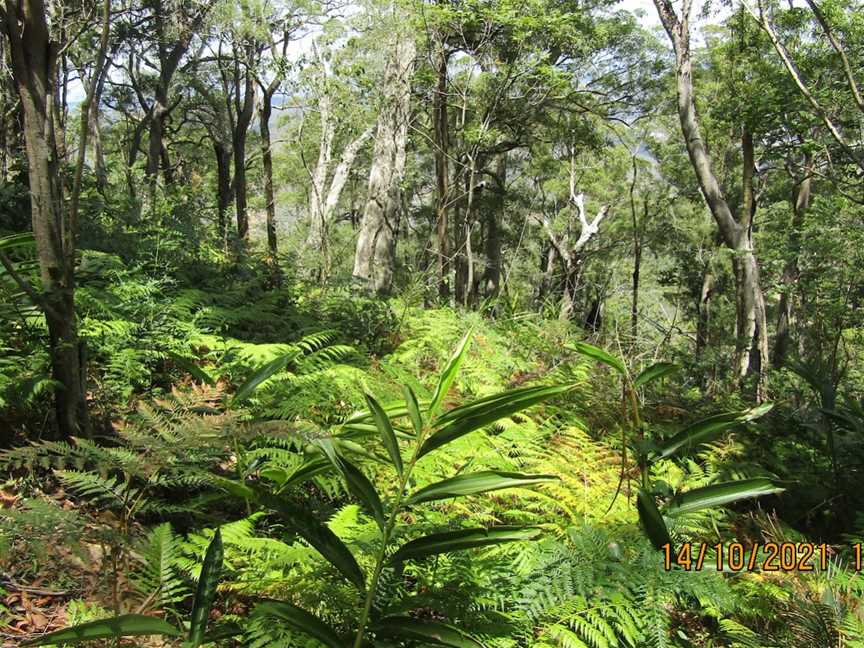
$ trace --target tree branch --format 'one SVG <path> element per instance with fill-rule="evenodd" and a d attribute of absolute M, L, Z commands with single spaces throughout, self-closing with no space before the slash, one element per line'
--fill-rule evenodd
<path fill-rule="evenodd" d="M 27 280 L 27 279 L 18 273 L 8 256 L 0 249 L 0 262 L 19 287 L 33 302 L 36 306 L 40 308 L 48 315 L 54 319 L 62 319 L 58 313 L 50 305 L 35 289 Z"/>

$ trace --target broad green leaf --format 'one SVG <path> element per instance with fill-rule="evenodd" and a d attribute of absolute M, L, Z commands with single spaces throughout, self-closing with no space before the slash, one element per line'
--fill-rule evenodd
<path fill-rule="evenodd" d="M 343 476 L 349 491 L 371 512 L 379 526 L 383 529 L 385 522 L 383 506 L 376 490 L 369 480 L 359 469 L 346 459 L 338 454 L 330 439 L 321 439 L 317 442 L 329 461 Z"/>
<path fill-rule="evenodd" d="M 13 249 L 17 247 L 26 247 L 35 248 L 35 235 L 31 232 L 23 232 L 25 233 L 13 234 L 6 236 L 0 237 L 0 251 L 4 251 Z"/>
<path fill-rule="evenodd" d="M 256 498 L 260 504 L 278 513 L 286 524 L 304 539 L 361 591 L 365 590 L 365 577 L 353 555 L 347 547 L 329 528 L 307 512 L 292 506 L 279 497 L 258 490 Z"/>
<path fill-rule="evenodd" d="M 452 626 L 437 622 L 407 617 L 394 616 L 384 618 L 372 627 L 371 631 L 379 638 L 392 638 L 417 641 L 422 643 L 455 648 L 483 648 L 482 644 L 460 630 Z"/>
<path fill-rule="evenodd" d="M 215 475 L 208 475 L 208 481 L 232 495 L 241 499 L 254 499 L 256 495 L 255 491 L 245 484 L 239 481 L 226 478 Z"/>
<path fill-rule="evenodd" d="M 330 463 L 324 459 L 313 459 L 301 465 L 286 477 L 285 481 L 280 485 L 279 492 L 281 493 L 326 471 L 330 468 Z"/>
<path fill-rule="evenodd" d="M 511 542 L 533 540 L 540 536 L 541 530 L 531 527 L 501 526 L 488 529 L 482 528 L 465 529 L 428 535 L 406 543 L 390 558 L 390 562 L 394 563 L 410 559 L 418 559 L 438 554 Z"/>
<path fill-rule="evenodd" d="M 561 385 L 559 386 L 539 386 L 507 391 L 458 408 L 449 411 L 436 422 L 437 427 L 442 419 L 444 423 L 423 444 L 417 456 L 422 456 L 464 435 L 493 423 L 498 420 L 510 416 L 531 406 L 572 390 L 575 385 Z"/>
<path fill-rule="evenodd" d="M 727 412 L 711 416 L 693 423 L 667 441 L 661 443 L 657 455 L 654 459 L 670 457 L 681 450 L 689 450 L 701 444 L 711 440 L 723 432 L 737 425 L 759 418 L 769 411 L 774 405 L 769 403 L 745 411 Z"/>
<path fill-rule="evenodd" d="M 643 370 L 635 379 L 633 383 L 634 387 L 639 387 L 653 381 L 664 377 L 679 370 L 680 366 L 674 363 L 662 362 L 658 362 Z"/>
<path fill-rule="evenodd" d="M 331 648 L 345 648 L 346 644 L 331 627 L 312 614 L 300 608 L 289 603 L 278 601 L 265 601 L 255 607 L 253 615 L 276 619 L 283 622 L 290 627 L 308 635 Z"/>
<path fill-rule="evenodd" d="M 440 408 L 458 372 L 463 360 L 468 347 L 471 333 L 470 329 L 464 336 L 457 346 L 447 364 L 441 374 L 428 409 L 430 416 L 434 416 Z"/>
<path fill-rule="evenodd" d="M 269 466 L 265 467 L 260 470 L 260 476 L 274 482 L 278 488 L 277 493 L 283 492 L 291 487 L 308 480 L 323 472 L 330 470 L 332 466 L 330 462 L 322 458 L 316 458 L 306 462 L 290 472 L 281 466 Z"/>
<path fill-rule="evenodd" d="M 536 475 L 494 471 L 481 471 L 473 473 L 460 475 L 438 482 L 429 485 L 416 492 L 405 501 L 409 504 L 414 504 L 430 501 L 477 494 L 506 488 L 523 487 L 547 481 L 558 480 L 557 476 L 540 474 Z"/>
<path fill-rule="evenodd" d="M 387 415 L 375 399 L 370 395 L 366 393 L 366 400 L 380 434 L 383 443 L 400 477 L 403 475 L 403 465 L 398 443 L 390 421 Z"/>
<path fill-rule="evenodd" d="M 740 500 L 768 495 L 786 490 L 776 485 L 769 478 L 755 478 L 715 484 L 691 490 L 675 496 L 664 511 L 669 515 L 674 515 L 708 508 L 721 507 Z"/>
<path fill-rule="evenodd" d="M 565 347 L 582 355 L 588 357 L 605 364 L 616 370 L 619 374 L 625 377 L 628 375 L 627 369 L 621 360 L 602 349 L 593 345 L 583 342 L 577 342 L 571 345 L 565 345 Z"/>
<path fill-rule="evenodd" d="M 273 360 L 257 370 L 237 391 L 232 399 L 231 404 L 235 405 L 246 399 L 265 381 L 277 373 L 283 370 L 290 362 L 296 358 L 299 352 L 293 352 L 283 355 Z"/>
<path fill-rule="evenodd" d="M 637 509 L 642 526 L 645 533 L 648 538 L 656 548 L 661 549 L 667 544 L 671 545 L 671 538 L 662 516 L 655 503 L 653 496 L 641 489 L 637 493 Z"/>
<path fill-rule="evenodd" d="M 215 598 L 217 585 L 221 576 L 223 558 L 224 554 L 220 529 L 217 529 L 206 551 L 196 591 L 191 615 L 188 642 L 191 648 L 198 648 L 203 642 L 212 604 Z"/>
<path fill-rule="evenodd" d="M 413 390 L 409 385 L 403 385 L 402 389 L 405 399 L 406 408 L 416 435 L 420 436 L 423 426 L 423 421 L 419 403 Z"/>
<path fill-rule="evenodd" d="M 364 423 L 346 423 L 342 424 L 339 439 L 367 437 L 375 435 L 379 435 L 378 427 L 372 423 Z M 414 435 L 404 432 L 398 428 L 394 428 L 394 432 L 396 436 L 405 439 L 411 440 L 415 439 Z"/>
<path fill-rule="evenodd" d="M 183 634 L 180 630 L 162 619 L 138 614 L 128 614 L 112 618 L 94 621 L 62 629 L 22 643 L 21 646 L 34 646 L 53 645 L 67 643 L 79 643 L 85 641 L 133 636 L 156 635 L 178 637 Z"/>
<path fill-rule="evenodd" d="M 410 415 L 405 401 L 398 401 L 386 404 L 381 404 L 381 406 L 391 420 L 400 418 Z M 369 423 L 372 419 L 372 412 L 367 409 L 357 411 L 352 414 L 343 421 L 343 425 L 348 425 L 362 423 Z M 418 401 L 419 405 L 428 407 L 429 402 L 425 401 Z"/>

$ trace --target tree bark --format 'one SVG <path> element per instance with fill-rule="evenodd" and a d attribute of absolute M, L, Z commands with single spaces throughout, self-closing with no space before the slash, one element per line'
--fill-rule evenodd
<path fill-rule="evenodd" d="M 9 39 L 13 77 L 24 115 L 25 139 L 31 200 L 31 216 L 39 263 L 42 286 L 42 295 L 33 294 L 45 315 L 49 333 L 52 376 L 63 386 L 54 393 L 58 435 L 62 438 L 89 434 L 84 367 L 82 361 L 83 350 L 78 336 L 74 299 L 74 236 L 64 212 L 54 112 L 57 108 L 56 69 L 58 45 L 50 39 L 45 6 L 43 0 L 26 0 L 20 3 L 6 0 L 4 11 L 0 13 L 4 29 Z"/>
<path fill-rule="evenodd" d="M 569 235 L 560 236 L 555 233 L 549 219 L 544 215 L 535 215 L 545 230 L 554 251 L 554 257 L 551 251 L 547 261 L 546 275 L 551 277 L 551 267 L 555 256 L 561 259 L 564 269 L 559 316 L 560 321 L 568 321 L 572 318 L 575 307 L 576 296 L 582 265 L 581 251 L 598 232 L 600 224 L 609 212 L 609 205 L 601 206 L 595 218 L 590 222 L 586 216 L 583 193 L 576 193 L 576 177 L 574 160 L 571 155 L 570 199 L 571 205 L 575 210 L 580 222 L 580 233 L 578 239 L 571 243 Z"/>
<path fill-rule="evenodd" d="M 483 294 L 487 297 L 493 297 L 497 295 L 500 289 L 501 273 L 501 220 L 504 210 L 506 196 L 507 152 L 503 152 L 498 155 L 495 162 L 495 175 L 497 187 L 493 190 L 495 196 L 488 208 L 486 215 L 486 235 L 484 249 L 486 260 L 486 265 L 483 277 Z"/>
<path fill-rule="evenodd" d="M 157 46 L 159 69 L 154 92 L 154 100 L 148 112 L 149 133 L 148 154 L 145 175 L 149 182 L 152 200 L 159 170 L 161 165 L 166 185 L 174 182 L 171 167 L 167 163 L 167 150 L 164 143 L 166 124 L 172 108 L 169 102 L 170 87 L 175 73 L 183 57 L 190 46 L 192 38 L 201 25 L 209 9 L 209 5 L 203 5 L 186 24 L 176 25 L 162 0 L 153 0 L 152 13 Z M 179 30 L 179 35 L 173 35 L 175 29 Z"/>
<path fill-rule="evenodd" d="M 809 207 L 811 195 L 811 160 L 809 154 L 805 160 L 804 170 L 805 174 L 800 183 L 793 204 L 793 216 L 790 229 L 789 244 L 790 257 L 785 265 L 781 279 L 782 289 L 779 302 L 775 341 L 772 358 L 772 363 L 775 368 L 781 368 L 784 364 L 788 353 L 791 334 L 793 293 L 799 274 L 800 233 L 806 211 Z"/>
<path fill-rule="evenodd" d="M 707 267 L 703 274 L 702 285 L 699 298 L 697 305 L 697 318 L 696 341 L 695 355 L 700 358 L 709 344 L 710 326 L 710 306 L 714 288 L 714 276 Z"/>
<path fill-rule="evenodd" d="M 232 155 L 231 148 L 224 141 L 214 140 L 213 144 L 217 170 L 217 211 L 219 239 L 227 246 L 228 220 L 228 214 L 233 198 L 231 182 L 231 165 Z"/>
<path fill-rule="evenodd" d="M 363 286 L 373 292 L 384 295 L 390 293 L 395 267 L 395 253 L 400 203 L 400 185 L 404 174 L 407 152 L 408 128 L 410 120 L 410 95 L 416 49 L 413 38 L 404 34 L 397 38 L 384 78 L 386 96 L 384 107 L 379 118 L 369 178 L 367 197 L 355 253 L 353 276 Z"/>
<path fill-rule="evenodd" d="M 238 239 L 244 247 L 248 243 L 249 234 L 246 169 L 246 144 L 249 127 L 254 114 L 256 87 L 253 69 L 253 48 L 247 44 L 244 70 L 241 71 L 240 53 L 235 50 L 234 65 L 234 86 L 235 120 L 232 138 L 232 146 L 234 158 L 234 192 Z"/>
<path fill-rule="evenodd" d="M 264 91 L 259 109 L 259 129 L 261 138 L 263 173 L 264 171 L 264 185 L 266 208 L 266 223 L 268 250 L 271 263 L 275 264 L 278 252 L 276 229 L 275 196 L 273 181 L 273 167 L 271 133 L 269 124 L 272 113 L 272 94 Z"/>
<path fill-rule="evenodd" d="M 447 71 L 449 56 L 443 36 L 439 34 L 435 45 L 434 64 L 436 83 L 432 99 L 433 142 L 436 179 L 436 251 L 438 270 L 438 291 L 440 299 L 448 301 L 450 293 L 450 255 L 448 231 L 449 173 L 449 129 L 447 99 L 448 85 Z"/>

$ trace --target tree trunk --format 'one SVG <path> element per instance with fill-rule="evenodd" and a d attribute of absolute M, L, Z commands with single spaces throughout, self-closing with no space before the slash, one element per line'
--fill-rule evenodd
<path fill-rule="evenodd" d="M 387 95 L 385 107 L 379 118 L 369 178 L 367 197 L 355 254 L 353 276 L 366 288 L 378 294 L 387 294 L 391 290 L 395 264 L 395 251 L 400 203 L 400 185 L 404 174 L 407 151 L 408 128 L 410 120 L 410 86 L 413 73 L 416 48 L 412 38 L 403 35 L 396 43 L 384 77 Z"/>
<path fill-rule="evenodd" d="M 701 190 L 726 246 L 733 250 L 733 267 L 736 279 L 736 345 L 734 368 L 740 383 L 752 369 L 757 375 L 757 400 L 761 399 L 764 389 L 764 370 L 767 366 L 767 333 L 764 298 L 759 279 L 758 265 L 753 248 L 751 230 L 756 206 L 752 186 L 754 169 L 752 134 L 746 124 L 742 137 L 743 168 L 742 173 L 744 201 L 738 220 L 734 217 L 712 168 L 712 163 L 700 131 L 694 101 L 690 44 L 689 17 L 692 0 L 684 0 L 680 18 L 675 12 L 670 0 L 654 0 L 659 16 L 675 50 L 676 67 L 677 109 L 686 148 Z"/>
<path fill-rule="evenodd" d="M 483 277 L 483 294 L 487 297 L 493 297 L 497 295 L 500 289 L 501 271 L 501 234 L 500 229 L 506 198 L 507 152 L 498 154 L 495 164 L 495 173 L 498 185 L 495 191 L 495 198 L 491 202 L 486 213 L 486 234 L 484 250 L 486 258 L 486 265 Z"/>
<path fill-rule="evenodd" d="M 91 108 L 90 126 L 92 137 L 92 143 L 94 159 L 94 170 L 97 186 L 100 192 L 104 194 L 107 188 L 108 182 L 101 131 L 100 118 L 100 102 L 94 102 Z"/>
<path fill-rule="evenodd" d="M 266 210 L 266 224 L 268 248 L 268 254 L 272 264 L 276 267 L 276 260 L 278 252 L 276 228 L 275 198 L 273 180 L 272 144 L 269 124 L 272 112 L 272 95 L 268 93 L 263 94 L 259 110 L 259 129 L 261 137 L 262 156 Z"/>
<path fill-rule="evenodd" d="M 799 275 L 798 258 L 800 251 L 800 232 L 803 222 L 805 213 L 809 206 L 811 194 L 811 162 L 809 154 L 804 165 L 805 175 L 800 184 L 793 205 L 793 215 L 789 237 L 790 258 L 785 265 L 781 280 L 782 290 L 778 307 L 778 313 L 775 342 L 772 359 L 773 366 L 778 369 L 784 365 L 788 352 L 791 334 L 793 291 Z"/>
<path fill-rule="evenodd" d="M 701 357 L 709 343 L 710 325 L 710 305 L 714 287 L 714 275 L 706 268 L 703 274 L 702 286 L 697 306 L 697 317 L 696 344 L 695 353 L 697 357 Z"/>
<path fill-rule="evenodd" d="M 235 209 L 238 238 L 242 245 L 248 242 L 249 232 L 247 202 L 246 159 L 246 131 L 235 133 L 232 144 L 234 168 L 234 193 Z"/>
<path fill-rule="evenodd" d="M 228 213 L 233 199 L 231 183 L 231 165 L 232 153 L 230 147 L 224 142 L 215 140 L 213 144 L 216 161 L 217 171 L 217 213 L 219 238 L 223 242 L 223 246 L 227 244 L 227 227 Z"/>
<path fill-rule="evenodd" d="M 6 0 L 4 27 L 10 42 L 13 76 L 24 115 L 25 139 L 31 200 L 31 216 L 39 263 L 43 291 L 41 295 L 31 292 L 45 313 L 49 333 L 52 376 L 63 386 L 55 392 L 57 430 L 61 438 L 89 433 L 86 401 L 85 372 L 81 360 L 82 350 L 77 331 L 77 323 L 74 305 L 74 235 L 64 214 L 59 159 L 56 139 L 54 112 L 57 106 L 55 85 L 57 45 L 50 40 L 45 7 L 42 0 L 26 0 L 20 4 Z"/>
<path fill-rule="evenodd" d="M 246 49 L 246 63 L 242 78 L 240 67 L 239 52 L 235 52 L 234 65 L 234 93 L 236 121 L 232 138 L 234 161 L 234 192 L 238 237 L 242 247 L 248 243 L 249 233 L 247 198 L 246 159 L 246 144 L 248 131 L 254 112 L 256 92 L 255 78 L 253 72 L 253 48 L 250 44 Z M 243 94 L 241 103 L 241 80 Z"/>
<path fill-rule="evenodd" d="M 564 279 L 562 287 L 561 305 L 559 312 L 559 321 L 568 321 L 572 319 L 575 310 L 577 293 L 581 266 L 581 260 L 574 252 L 564 263 Z"/>
<path fill-rule="evenodd" d="M 547 247 L 543 256 L 542 276 L 538 293 L 538 302 L 542 306 L 547 296 L 551 294 L 553 286 L 557 256 L 557 249 L 555 245 L 550 243 Z"/>
<path fill-rule="evenodd" d="M 637 234 L 634 238 L 634 252 L 632 278 L 631 301 L 631 335 L 632 343 L 635 347 L 638 339 L 638 319 L 639 297 L 640 279 L 642 252 L 642 245 Z"/>
<path fill-rule="evenodd" d="M 147 164 L 145 170 L 145 175 L 152 187 L 155 187 L 163 152 L 165 123 L 168 115 L 167 85 L 169 81 L 161 74 L 156 86 L 155 97 L 149 121 L 149 136 Z"/>
<path fill-rule="evenodd" d="M 433 140 L 436 182 L 436 253 L 438 261 L 438 287 L 439 297 L 443 300 L 449 299 L 450 291 L 450 276 L 448 225 L 449 178 L 449 130 L 447 100 L 448 84 L 447 70 L 449 55 L 440 34 L 436 45 L 434 63 L 436 83 L 432 99 Z"/>

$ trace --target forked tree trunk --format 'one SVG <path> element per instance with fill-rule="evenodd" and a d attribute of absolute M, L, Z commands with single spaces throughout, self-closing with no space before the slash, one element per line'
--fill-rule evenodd
<path fill-rule="evenodd" d="M 49 333 L 52 376 L 62 385 L 55 393 L 57 428 L 60 438 L 88 433 L 85 378 L 74 303 L 74 234 L 64 213 L 62 186 L 53 112 L 57 109 L 55 80 L 57 44 L 50 40 L 45 7 L 42 0 L 28 0 L 18 3 L 7 0 L 5 4 L 5 16 L 1 13 L 4 28 L 10 42 L 13 78 L 18 92 L 24 117 L 32 222 L 40 269 L 42 293 L 38 295 L 31 287 L 27 290 L 42 308 L 46 318 Z M 28 285 L 19 276 L 22 287 Z M 4 267 L 9 261 L 4 257 Z"/>
<path fill-rule="evenodd" d="M 410 94 L 416 48 L 412 37 L 400 35 L 392 50 L 392 58 L 388 63 L 384 78 L 386 98 L 378 123 L 369 180 L 367 197 L 355 253 L 353 276 L 367 289 L 378 294 L 387 294 L 391 290 L 395 264 L 395 253 L 400 201 L 400 185 L 404 174 L 407 151 L 408 128 L 410 119 Z"/>
<path fill-rule="evenodd" d="M 309 270 L 310 279 L 323 283 L 329 275 L 331 267 L 331 256 L 329 242 L 329 229 L 342 192 L 350 174 L 355 158 L 372 134 L 374 125 L 368 127 L 344 148 L 339 163 L 332 170 L 333 149 L 336 132 L 336 119 L 331 110 L 331 100 L 328 79 L 332 74 L 329 62 L 318 50 L 317 45 L 313 42 L 313 49 L 321 67 L 321 71 L 318 86 L 318 105 L 321 130 L 318 159 L 315 167 L 310 173 L 309 229 L 306 241 L 306 246 L 310 253 L 315 253 L 315 263 Z"/>
<path fill-rule="evenodd" d="M 676 61 L 677 108 L 683 136 L 690 160 L 704 197 L 721 234 L 725 245 L 733 251 L 733 266 L 736 282 L 736 345 L 734 368 L 739 381 L 743 380 L 751 370 L 758 375 L 756 400 L 764 399 L 764 373 L 768 359 L 767 330 L 765 304 L 760 282 L 758 265 L 752 244 L 752 225 L 756 207 L 753 192 L 753 175 L 754 171 L 752 134 L 746 126 L 742 137 L 743 169 L 742 174 L 744 200 L 740 216 L 735 218 L 713 171 L 712 164 L 698 124 L 693 93 L 692 64 L 690 46 L 689 17 L 693 0 L 684 0 L 680 16 L 676 14 L 670 0 L 654 0 L 661 21 L 673 45 Z"/>
<path fill-rule="evenodd" d="M 246 146 L 248 131 L 254 112 L 256 92 L 256 87 L 253 69 L 253 56 L 254 48 L 247 44 L 245 68 L 241 74 L 240 53 L 235 51 L 234 62 L 234 81 L 235 121 L 232 136 L 232 146 L 234 158 L 234 193 L 238 238 L 242 246 L 247 245 L 249 238 L 249 231 L 246 170 Z"/>

